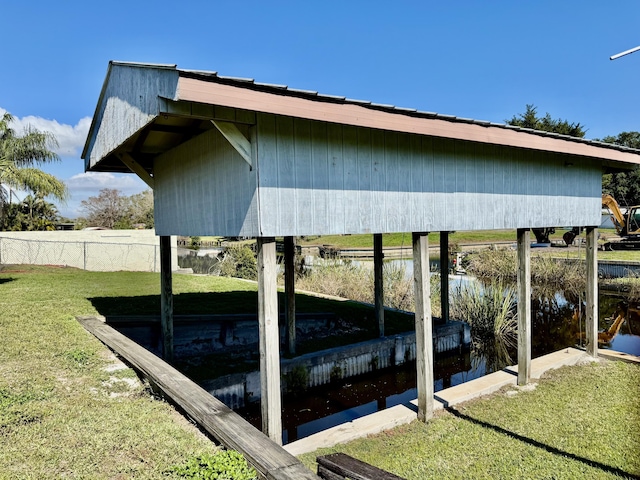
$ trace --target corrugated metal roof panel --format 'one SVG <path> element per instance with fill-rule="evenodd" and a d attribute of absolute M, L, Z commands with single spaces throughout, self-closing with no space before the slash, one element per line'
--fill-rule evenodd
<path fill-rule="evenodd" d="M 300 89 L 295 88 L 291 88 L 287 87 L 287 89 L 291 92 L 296 93 L 307 94 L 313 96 L 317 96 L 319 95 L 317 91 Z"/>
<path fill-rule="evenodd" d="M 217 78 L 224 80 L 237 82 L 246 83 L 251 83 L 251 84 L 255 83 L 255 80 L 251 78 L 238 77 L 226 76 L 217 75 Z"/>
<path fill-rule="evenodd" d="M 286 85 L 274 84 L 259 82 L 255 82 L 253 83 L 257 86 L 266 87 L 272 88 L 281 89 L 287 90 L 288 88 Z"/>

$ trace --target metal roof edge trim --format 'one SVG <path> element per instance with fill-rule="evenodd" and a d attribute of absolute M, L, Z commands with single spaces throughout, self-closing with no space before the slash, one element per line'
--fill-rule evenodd
<path fill-rule="evenodd" d="M 108 63 L 111 65 L 125 66 L 145 68 L 158 69 L 162 69 L 177 70 L 177 64 L 148 63 L 135 62 L 125 61 L 119 61 L 113 60 Z"/>

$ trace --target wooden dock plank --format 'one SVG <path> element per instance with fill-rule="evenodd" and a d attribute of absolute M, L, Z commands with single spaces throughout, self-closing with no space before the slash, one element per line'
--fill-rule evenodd
<path fill-rule="evenodd" d="M 95 316 L 76 317 L 83 327 L 120 356 L 144 377 L 148 379 L 160 389 L 166 397 L 177 405 L 193 420 L 226 447 L 241 452 L 252 466 L 267 479 L 280 480 L 293 480 L 318 479 L 317 475 L 310 471 L 296 458 L 255 428 L 223 403 L 218 400 L 170 365 L 117 331 Z"/>
<path fill-rule="evenodd" d="M 347 478 L 350 480 L 406 480 L 401 477 L 381 469 L 340 452 L 318 457 L 317 458 L 319 476 L 326 480 L 336 478 Z"/>

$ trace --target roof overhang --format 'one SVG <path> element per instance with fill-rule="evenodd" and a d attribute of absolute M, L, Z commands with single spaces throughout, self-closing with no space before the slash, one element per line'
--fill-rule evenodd
<path fill-rule="evenodd" d="M 91 170 L 127 172 L 131 170 L 121 161 L 125 153 L 151 173 L 152 158 L 215 126 L 211 122 L 216 116 L 214 107 L 238 109 L 248 112 L 247 118 L 251 119 L 251 113 L 265 113 L 354 126 L 489 144 L 600 159 L 604 169 L 625 170 L 640 164 L 640 151 L 616 145 L 489 122 L 461 118 L 320 94 L 310 91 L 291 89 L 285 86 L 256 83 L 252 80 L 219 76 L 215 73 L 176 69 L 176 65 L 146 65 L 111 62 L 96 111 L 100 111 L 101 104 L 106 101 L 105 95 L 112 65 L 149 69 L 174 70 L 178 75 L 174 98 L 163 98 L 160 92 L 143 92 L 147 95 L 156 95 L 159 107 L 157 113 L 150 121 L 92 166 Z M 94 115 L 89 138 L 98 126 Z M 86 158 L 90 146 L 88 138 L 82 157 Z"/>

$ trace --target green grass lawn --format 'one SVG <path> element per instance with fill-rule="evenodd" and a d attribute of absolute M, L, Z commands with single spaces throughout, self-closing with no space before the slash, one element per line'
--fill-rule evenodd
<path fill-rule="evenodd" d="M 315 236 L 305 237 L 299 240 L 299 244 L 304 245 L 332 245 L 344 248 L 373 248 L 373 235 L 337 235 Z M 515 231 L 509 230 L 492 230 L 488 231 L 455 232 L 449 235 L 449 242 L 462 244 L 469 243 L 489 242 L 516 241 Z M 411 233 L 392 233 L 388 234 L 383 234 L 383 247 L 403 247 L 411 248 L 412 242 L 412 237 Z M 440 236 L 438 232 L 429 233 L 429 244 L 438 245 Z"/>
<path fill-rule="evenodd" d="M 0 270 L 0 478 L 94 478 L 98 479 L 161 478 L 173 464 L 181 464 L 193 454 L 214 451 L 214 446 L 168 404 L 154 399 L 140 386 L 128 387 L 126 382 L 136 378 L 130 369 L 109 373 L 103 368 L 113 362 L 105 348 L 76 322 L 74 315 L 98 313 L 89 299 L 98 295 L 116 298 L 133 294 L 152 295 L 159 292 L 159 275 L 139 273 L 94 273 L 65 268 L 27 267 Z"/>
<path fill-rule="evenodd" d="M 511 387 L 491 396 L 454 407 L 448 412 L 438 413 L 434 419 L 425 424 L 417 421 L 374 436 L 303 455 L 301 459 L 310 468 L 315 469 L 315 457 L 319 455 L 340 451 L 409 479 L 593 479 L 638 478 L 640 474 L 640 404 L 637 397 L 640 390 L 640 366 L 616 361 L 577 367 L 567 367 L 548 373 L 533 391 L 524 391 Z"/>
<path fill-rule="evenodd" d="M 449 235 L 449 244 L 456 244 L 463 248 L 467 245 L 479 243 L 506 242 L 516 243 L 516 232 L 512 230 L 484 230 L 480 231 L 455 232 Z M 315 236 L 305 237 L 298 240 L 300 245 L 330 245 L 342 248 L 373 248 L 373 235 L 328 235 L 326 236 Z M 548 255 L 565 258 L 584 258 L 585 254 L 584 248 L 542 248 L 533 250 L 534 255 Z M 604 260 L 640 261 L 640 251 L 598 251 L 598 258 Z M 383 234 L 383 247 L 402 247 L 411 248 L 411 233 L 393 233 L 391 234 Z M 605 239 L 615 235 L 614 229 L 600 229 L 601 238 L 600 243 L 604 243 Z M 430 245 L 439 245 L 440 234 L 436 232 L 428 234 Z M 552 241 L 561 241 L 565 230 L 559 229 L 550 237 Z M 531 237 L 533 242 L 535 238 L 532 233 Z"/>
<path fill-rule="evenodd" d="M 184 463 L 191 455 L 211 451 L 215 448 L 169 405 L 157 400 L 141 387 L 129 389 L 124 382 L 136 376 L 130 369 L 110 374 L 103 369 L 112 362 L 105 347 L 85 331 L 75 319 L 75 315 L 112 314 L 151 314 L 159 312 L 159 274 L 128 272 L 90 272 L 69 268 L 30 266 L 5 266 L 0 272 L 0 478 L 161 478 L 172 465 Z M 194 313 L 257 312 L 257 289 L 254 283 L 229 278 L 174 275 L 175 314 Z M 351 302 L 338 302 L 305 295 L 298 295 L 299 311 L 329 311 L 350 319 L 362 328 L 355 335 L 300 345 L 300 352 L 331 346 L 375 335 L 375 324 L 371 309 Z M 412 320 L 398 314 L 396 329 L 406 330 L 411 328 Z"/>
<path fill-rule="evenodd" d="M 212 451 L 215 447 L 166 403 L 153 398 L 142 386 L 126 386 L 136 375 L 128 369 L 111 373 L 104 369 L 113 362 L 106 348 L 76 323 L 75 315 L 130 313 L 154 313 L 159 311 L 159 274 L 120 272 L 109 273 L 89 272 L 68 268 L 21 266 L 0 270 L 0 478 L 170 478 L 172 465 L 183 464 L 194 455 Z M 532 392 L 466 405 L 461 416 L 446 414 L 426 425 L 414 424 L 374 438 L 368 447 L 365 440 L 341 448 L 359 458 L 411 478 L 428 478 L 437 472 L 439 478 L 609 478 L 611 471 L 640 475 L 638 426 L 640 422 L 638 395 L 640 384 L 637 366 L 613 363 L 603 366 L 563 370 Z M 174 275 L 175 313 L 254 310 L 256 303 L 255 284 L 228 278 Z M 348 302 L 335 302 L 302 295 L 297 298 L 300 311 L 336 311 L 355 320 L 365 333 L 376 330 L 370 309 Z"/>

